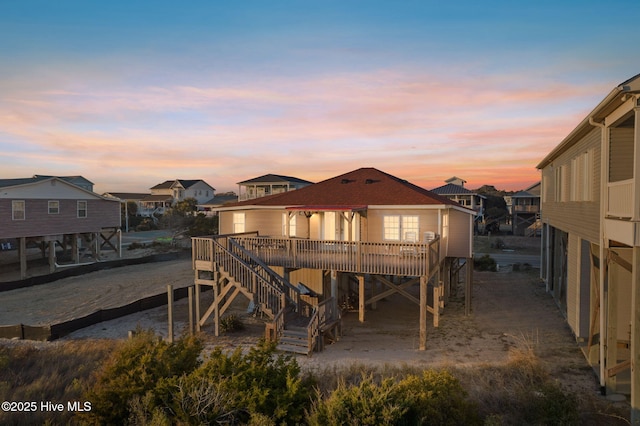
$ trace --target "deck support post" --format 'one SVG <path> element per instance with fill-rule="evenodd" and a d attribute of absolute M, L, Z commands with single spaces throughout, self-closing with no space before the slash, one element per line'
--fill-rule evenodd
<path fill-rule="evenodd" d="M 632 259 L 632 283 L 631 281 L 632 294 L 631 313 L 632 311 L 631 324 L 631 345 L 630 349 L 631 371 L 631 392 L 630 396 L 631 414 L 631 425 L 640 425 L 640 373 L 638 370 L 640 367 L 640 271 L 639 267 L 640 263 L 640 247 L 634 245 Z"/>
<path fill-rule="evenodd" d="M 193 297 L 194 287 L 189 285 L 188 290 L 188 305 L 189 327 L 189 335 L 192 336 L 194 335 L 193 308 L 193 301 L 194 303 Z"/>
<path fill-rule="evenodd" d="M 330 273 L 330 283 L 331 289 L 330 287 L 331 296 L 337 300 L 338 300 L 338 275 L 336 270 L 331 270 Z"/>
<path fill-rule="evenodd" d="M 219 300 L 220 296 L 220 274 L 217 272 L 213 272 L 213 283 L 214 283 L 213 287 L 214 297 L 213 301 L 214 307 L 213 313 L 214 329 L 214 334 L 216 337 L 219 336 L 220 330 L 219 324 L 220 322 L 220 306 L 221 300 Z M 234 296 L 233 295 L 232 300 Z"/>
<path fill-rule="evenodd" d="M 167 284 L 168 319 L 168 337 L 167 339 L 169 343 L 174 343 L 174 321 L 173 316 L 174 300 L 173 287 L 170 283 L 168 286 Z"/>
<path fill-rule="evenodd" d="M 26 237 L 21 237 L 19 241 L 19 248 L 18 253 L 19 251 L 20 269 L 20 278 L 24 280 L 27 276 L 27 260 L 26 241 Z"/>
<path fill-rule="evenodd" d="M 470 316 L 471 314 L 472 283 L 473 277 L 473 258 L 469 257 L 471 258 L 466 258 L 465 264 L 466 268 L 465 275 L 466 275 L 465 280 L 465 316 Z"/>
<path fill-rule="evenodd" d="M 200 285 L 198 282 L 199 276 L 199 272 L 197 269 L 195 272 L 196 277 L 195 282 L 195 319 L 196 317 L 195 328 L 196 332 L 201 332 L 201 327 L 200 321 L 201 307 L 200 301 L 201 291 Z"/>
<path fill-rule="evenodd" d="M 607 331 L 605 340 L 606 344 L 605 371 L 617 364 L 617 339 L 618 323 L 617 319 L 618 297 L 618 282 L 619 278 L 617 273 L 618 265 L 612 262 L 608 270 L 609 275 L 606 307 L 607 325 Z M 615 375 L 611 376 L 606 373 L 605 380 L 606 394 L 615 393 L 617 386 L 617 379 Z"/>
<path fill-rule="evenodd" d="M 56 268 L 55 261 L 55 240 L 50 240 L 48 243 L 49 249 L 48 247 L 49 252 L 48 253 L 49 273 L 54 273 Z"/>
<path fill-rule="evenodd" d="M 362 324 L 365 320 L 365 281 L 363 275 L 358 275 L 359 293 L 358 302 L 359 320 Z"/>
<path fill-rule="evenodd" d="M 420 339 L 419 346 L 419 350 L 423 351 L 426 350 L 427 332 L 427 301 L 428 297 L 427 288 L 427 277 L 421 275 L 420 280 L 420 298 L 419 339 Z"/>

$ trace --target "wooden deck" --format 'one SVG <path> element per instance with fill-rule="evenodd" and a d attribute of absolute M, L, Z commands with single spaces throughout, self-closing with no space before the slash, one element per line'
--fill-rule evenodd
<path fill-rule="evenodd" d="M 272 266 L 280 266 L 293 269 L 306 268 L 365 274 L 412 276 L 423 276 L 430 277 L 438 268 L 440 258 L 439 237 L 427 243 L 368 242 L 352 241 L 333 241 L 290 238 L 281 238 L 244 235 L 203 237 L 193 238 L 193 268 L 199 270 L 214 270 L 215 255 L 214 238 L 226 247 L 230 249 L 229 238 L 261 259 L 266 264 Z"/>

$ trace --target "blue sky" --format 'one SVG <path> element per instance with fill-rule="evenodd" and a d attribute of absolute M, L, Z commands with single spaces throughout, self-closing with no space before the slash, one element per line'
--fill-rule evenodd
<path fill-rule="evenodd" d="M 165 179 L 204 179 L 219 191 L 237 190 L 235 183 L 270 172 L 318 181 L 361 167 L 375 167 L 428 188 L 437 187 L 454 174 L 467 180 L 470 188 L 491 184 L 503 189 L 520 190 L 540 179 L 534 166 L 578 124 L 585 115 L 619 83 L 640 72 L 640 46 L 635 29 L 640 13 L 640 2 L 612 0 L 604 4 L 588 1 L 551 2 L 461 1 L 447 5 L 432 1 L 399 2 L 354 1 L 186 2 L 7 1 L 0 1 L 0 178 L 38 174 L 81 175 L 96 183 L 96 191 L 144 191 Z"/>

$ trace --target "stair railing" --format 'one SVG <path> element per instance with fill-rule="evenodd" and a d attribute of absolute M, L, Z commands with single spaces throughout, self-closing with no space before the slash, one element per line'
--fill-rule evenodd
<path fill-rule="evenodd" d="M 274 315 L 279 312 L 284 308 L 284 301 L 281 296 L 283 293 L 279 285 L 275 284 L 271 281 L 260 274 L 249 264 L 234 253 L 228 250 L 214 238 L 213 243 L 213 252 L 215 261 L 250 293 L 252 293 L 258 306 L 265 307 Z"/>
<path fill-rule="evenodd" d="M 283 277 L 275 272 L 258 257 L 232 238 L 228 239 L 229 250 L 245 262 L 254 268 L 255 272 L 261 276 L 265 280 L 269 282 L 274 286 L 278 287 L 286 296 L 288 301 L 294 305 L 296 310 L 299 310 L 300 304 L 300 290 Z"/>

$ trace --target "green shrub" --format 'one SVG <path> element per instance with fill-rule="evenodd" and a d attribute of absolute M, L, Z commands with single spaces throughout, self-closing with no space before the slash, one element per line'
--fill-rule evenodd
<path fill-rule="evenodd" d="M 223 333 L 240 331 L 245 329 L 245 326 L 242 321 L 240 317 L 234 314 L 229 315 L 224 317 L 220 319 L 220 329 Z"/>
<path fill-rule="evenodd" d="M 303 421 L 305 411 L 309 407 L 314 382 L 309 378 L 301 376 L 299 367 L 295 359 L 289 355 L 275 354 L 275 344 L 261 341 L 257 346 L 253 347 L 244 355 L 240 347 L 230 354 L 225 354 L 220 348 L 216 348 L 202 366 L 188 378 L 197 384 L 202 382 L 216 385 L 216 392 L 233 402 L 233 407 L 225 406 L 232 417 L 247 422 L 251 415 L 261 414 L 270 418 L 277 424 L 284 423 L 296 424 Z"/>
<path fill-rule="evenodd" d="M 497 272 L 497 266 L 496 261 L 487 254 L 486 254 L 479 258 L 474 258 L 474 268 L 479 271 L 486 271 Z"/>
<path fill-rule="evenodd" d="M 418 424 L 443 425 L 468 425 L 481 424 L 478 408 L 474 403 L 468 401 L 468 395 L 458 380 L 447 371 L 425 370 L 421 376 L 413 375 L 407 377 L 398 383 L 395 389 L 395 396 L 398 401 L 402 401 L 402 405 L 408 408 L 406 413 L 403 417 L 403 424 L 411 425 Z"/>
<path fill-rule="evenodd" d="M 522 406 L 522 419 L 526 424 L 539 425 L 578 425 L 580 422 L 580 417 L 577 399 L 574 394 L 568 394 L 563 391 L 558 384 L 551 382 L 547 382 L 542 385 L 532 389 L 528 389 L 521 395 L 518 398 Z"/>
<path fill-rule="evenodd" d="M 145 245 L 135 241 L 131 243 L 130 243 L 128 247 L 128 250 L 133 250 L 140 249 L 145 247 Z"/>
<path fill-rule="evenodd" d="M 162 394 L 163 388 L 157 386 L 163 383 L 163 379 L 174 377 L 179 377 L 194 370 L 199 364 L 198 358 L 202 348 L 201 342 L 195 338 L 189 337 L 179 340 L 173 344 L 159 340 L 152 331 L 143 331 L 139 330 L 131 340 L 126 341 L 120 349 L 114 352 L 103 368 L 97 375 L 94 386 L 87 392 L 86 400 L 92 401 L 92 410 L 89 417 L 97 423 L 120 424 L 124 423 L 130 416 L 130 402 L 136 397 L 142 397 L 150 392 L 158 400 L 167 396 Z"/>
<path fill-rule="evenodd" d="M 308 417 L 308 424 L 313 425 L 368 425 L 399 424 L 408 408 L 398 402 L 394 380 L 390 378 L 384 379 L 379 385 L 374 383 L 373 375 L 363 376 L 363 380 L 357 385 L 346 385 L 343 380 L 338 386 L 328 397 L 323 399 L 319 394 Z"/>

